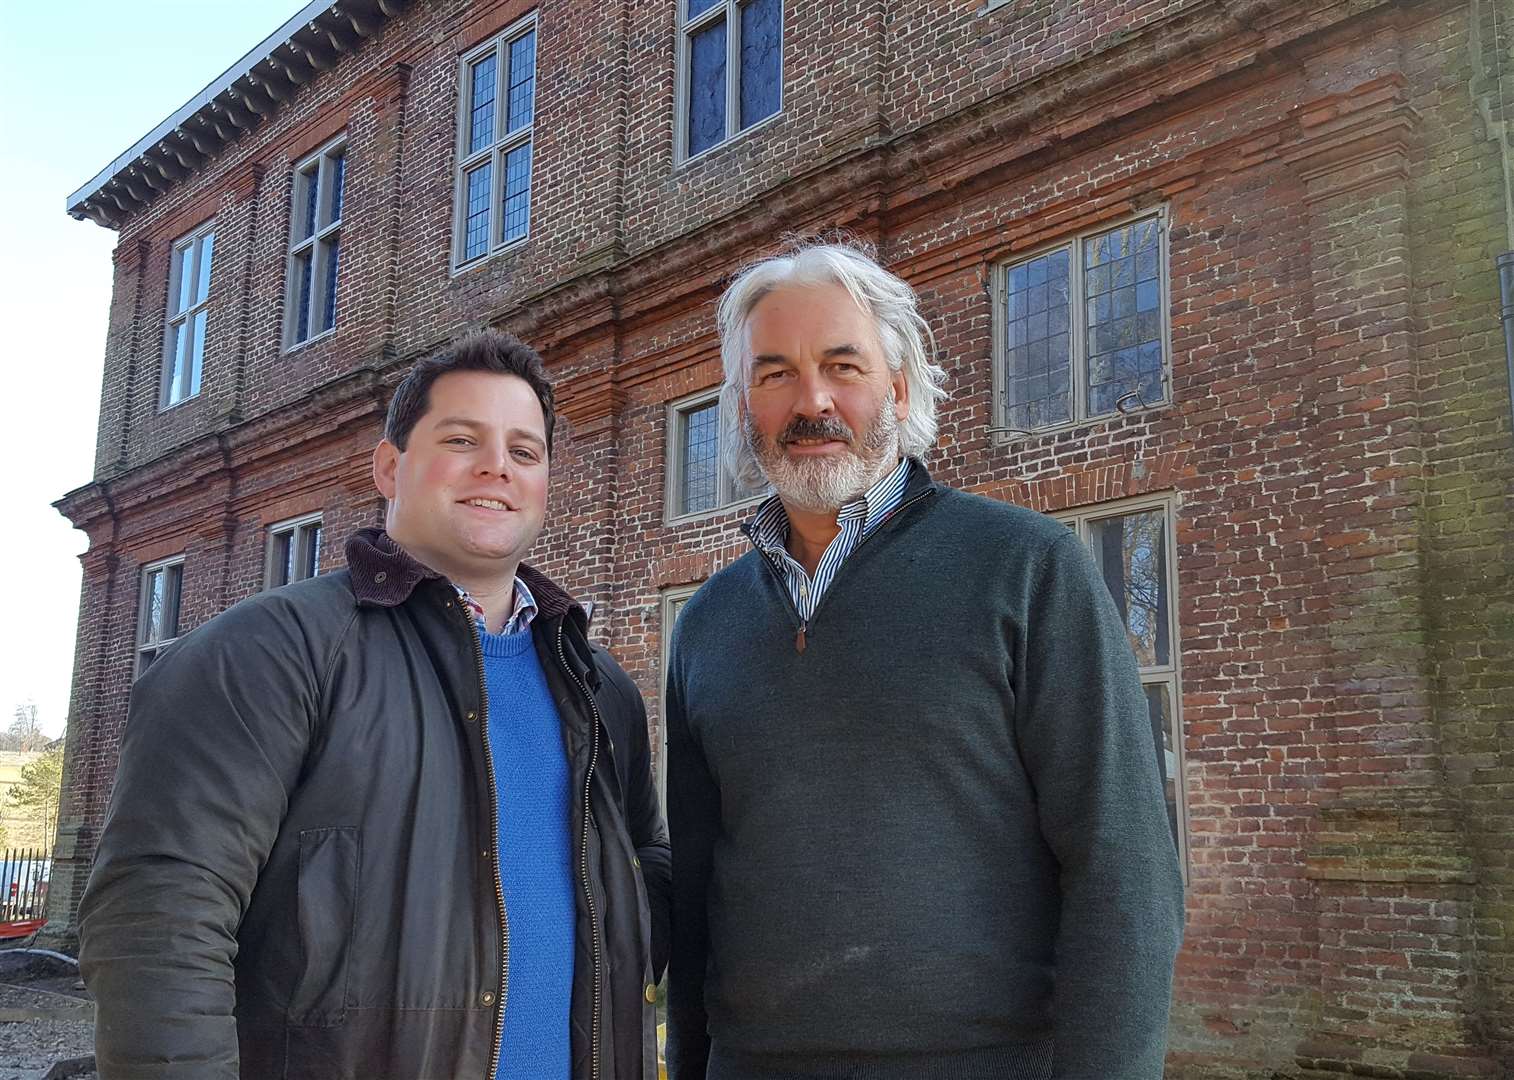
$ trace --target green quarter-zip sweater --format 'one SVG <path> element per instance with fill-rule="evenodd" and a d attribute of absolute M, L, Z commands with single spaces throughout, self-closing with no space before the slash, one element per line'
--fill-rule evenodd
<path fill-rule="evenodd" d="M 673 641 L 668 684 L 669 810 L 675 863 L 673 953 L 670 970 L 670 1061 L 672 1080 L 1018 1080 L 1153 1080 L 1161 1076 L 1173 965 L 1183 926 L 1182 890 L 1147 709 L 1121 619 L 1077 536 L 1044 515 L 936 485 L 917 464 L 899 509 L 847 558 L 808 625 L 804 649 L 795 648 L 799 619 L 779 574 L 762 553 L 750 552 L 711 579 L 684 608 Z"/>

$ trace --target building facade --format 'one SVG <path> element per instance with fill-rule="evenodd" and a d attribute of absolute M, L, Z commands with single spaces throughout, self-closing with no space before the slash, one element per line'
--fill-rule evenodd
<path fill-rule="evenodd" d="M 791 232 L 849 231 L 918 289 L 951 381 L 931 470 L 946 482 L 1055 515 L 1087 541 L 1127 622 L 1167 761 L 1169 805 L 1187 879 L 1188 928 L 1175 988 L 1169 1076 L 1514 1076 L 1514 459 L 1494 257 L 1512 246 L 1508 9 L 1494 0 L 837 0 L 687 0 L 589 5 L 568 0 L 317 0 L 69 199 L 70 212 L 119 231 L 94 479 L 57 504 L 88 537 L 49 931 L 68 940 L 109 794 L 132 678 L 178 635 L 252 592 L 340 565 L 343 537 L 383 516 L 368 467 L 390 391 L 409 364 L 470 327 L 501 325 L 538 346 L 555 374 L 564 422 L 538 565 L 596 604 L 595 631 L 640 683 L 660 748 L 660 689 L 669 629 L 684 598 L 745 545 L 736 528 L 754 503 L 716 468 L 712 395 L 720 380 L 712 304 L 731 273 Z"/>

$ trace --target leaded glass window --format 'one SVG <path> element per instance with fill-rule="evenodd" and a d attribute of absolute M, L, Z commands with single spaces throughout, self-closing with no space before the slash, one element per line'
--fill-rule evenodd
<path fill-rule="evenodd" d="M 289 265 L 286 307 L 286 347 L 294 347 L 335 328 L 345 167 L 345 146 L 339 139 L 302 162 L 295 171 L 290 236 Z"/>
<path fill-rule="evenodd" d="M 141 581 L 136 648 L 136 670 L 138 675 L 145 671 L 161 652 L 180 636 L 180 608 L 183 562 L 182 555 L 144 566 Z"/>
<path fill-rule="evenodd" d="M 460 86 L 461 97 L 454 265 L 468 265 L 529 236 L 536 52 L 536 27 L 534 15 L 520 21 L 463 59 Z"/>
<path fill-rule="evenodd" d="M 668 484 L 668 518 L 673 519 L 715 510 L 752 498 L 762 493 L 762 489 L 745 489 L 727 476 L 720 462 L 719 445 L 719 403 L 717 394 L 705 392 L 669 407 Z"/>
<path fill-rule="evenodd" d="M 1095 507 L 1061 517 L 1087 545 L 1123 623 L 1139 671 L 1152 730 L 1153 746 L 1163 778 L 1170 826 L 1180 853 L 1185 851 L 1185 819 L 1179 715 L 1180 688 L 1175 595 L 1176 576 L 1173 564 L 1172 505 L 1165 499 L 1145 499 L 1114 506 Z"/>
<path fill-rule="evenodd" d="M 176 243 L 171 257 L 166 320 L 163 371 L 159 402 L 161 408 L 166 408 L 198 395 L 203 368 L 214 243 L 213 227 L 207 224 Z"/>
<path fill-rule="evenodd" d="M 320 515 L 316 514 L 275 525 L 269 530 L 269 548 L 265 573 L 266 587 L 273 588 L 315 576 L 320 572 L 323 543 L 323 529 Z"/>
<path fill-rule="evenodd" d="M 782 97 L 782 0 L 680 0 L 681 14 L 679 35 L 679 119 L 680 157 L 693 157 L 729 139 L 780 110 Z"/>
<path fill-rule="evenodd" d="M 1077 238 L 1063 246 L 1005 266 L 999 276 L 999 300 L 996 312 L 1000 427 L 1018 433 L 1065 425 L 1112 414 L 1136 411 L 1169 401 L 1165 232 L 1161 215 L 1153 215 Z"/>

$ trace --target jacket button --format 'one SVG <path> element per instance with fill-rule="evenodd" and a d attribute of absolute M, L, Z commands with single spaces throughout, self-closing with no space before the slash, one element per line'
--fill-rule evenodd
<path fill-rule="evenodd" d="M 632 861 L 634 867 L 640 870 L 641 865 L 637 856 L 633 856 Z"/>
<path fill-rule="evenodd" d="M 655 1003 L 656 997 L 656 987 L 652 984 L 647 984 L 645 991 L 645 1000 L 649 1003 Z"/>
<path fill-rule="evenodd" d="M 465 721 L 470 723 L 476 721 L 477 717 L 475 711 L 468 711 L 465 715 Z"/>
<path fill-rule="evenodd" d="M 486 1006 L 489 1006 L 493 1004 L 496 996 L 494 992 L 490 991 L 485 991 L 480 996 L 481 1003 Z"/>
<path fill-rule="evenodd" d="M 382 584 L 387 580 L 387 573 L 382 571 L 375 574 L 374 579 L 375 583 Z"/>

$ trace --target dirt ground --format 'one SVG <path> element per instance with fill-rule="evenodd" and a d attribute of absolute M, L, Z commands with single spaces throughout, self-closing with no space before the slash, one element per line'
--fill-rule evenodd
<path fill-rule="evenodd" d="M 70 1080 L 91 1080 L 96 1076 L 92 1068 L 68 1068 L 64 1063 L 74 1063 L 93 1054 L 94 1006 L 79 984 L 77 972 L 71 966 L 50 959 L 0 950 L 0 1080 L 63 1080 L 62 1073 Z"/>

